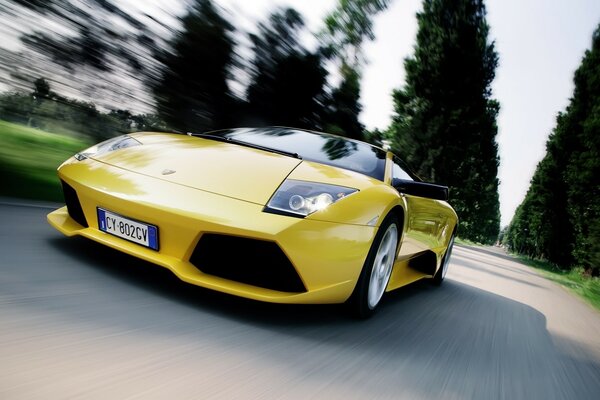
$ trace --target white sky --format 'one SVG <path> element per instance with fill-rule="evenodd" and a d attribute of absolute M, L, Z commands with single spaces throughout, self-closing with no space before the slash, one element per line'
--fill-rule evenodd
<path fill-rule="evenodd" d="M 491 39 L 495 41 L 500 57 L 500 63 L 493 86 L 494 96 L 502 104 L 498 120 L 499 132 L 497 139 L 500 151 L 500 188 L 501 226 L 508 225 L 516 208 L 523 199 L 536 166 L 545 153 L 545 143 L 554 126 L 557 113 L 564 110 L 573 91 L 572 77 L 585 52 L 591 45 L 591 36 L 600 19 L 600 0 L 487 0 L 488 22 L 491 27 Z M 365 46 L 365 52 L 369 60 L 362 82 L 362 122 L 369 128 L 385 128 L 389 125 L 393 107 L 390 91 L 403 85 L 405 77 L 403 65 L 404 58 L 412 54 L 417 28 L 415 14 L 421 7 L 421 0 L 393 0 L 389 9 L 375 19 L 376 41 Z M 302 13 L 311 31 L 317 31 L 324 15 L 334 7 L 335 0 L 219 0 L 218 3 L 231 10 L 233 15 L 244 15 L 244 26 L 251 26 L 253 18 L 264 19 L 272 8 L 281 5 L 290 5 Z"/>

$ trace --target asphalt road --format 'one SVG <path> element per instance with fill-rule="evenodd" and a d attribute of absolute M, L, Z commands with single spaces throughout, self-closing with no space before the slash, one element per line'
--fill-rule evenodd
<path fill-rule="evenodd" d="M 600 314 L 563 289 L 494 249 L 456 247 L 445 285 L 437 289 L 423 281 L 387 296 L 378 315 L 367 321 L 351 320 L 339 306 L 280 306 L 253 302 L 214 293 L 179 282 L 167 271 L 85 240 L 65 238 L 45 223 L 46 209 L 0 205 L 0 399 L 144 399 L 153 398 L 178 399 L 271 399 L 282 398 L 355 399 L 600 399 Z"/>

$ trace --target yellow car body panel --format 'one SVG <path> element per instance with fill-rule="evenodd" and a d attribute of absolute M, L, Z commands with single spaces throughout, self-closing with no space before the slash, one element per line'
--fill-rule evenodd
<path fill-rule="evenodd" d="M 402 221 L 400 241 L 396 261 L 387 289 L 392 290 L 424 277 L 431 277 L 439 265 L 457 222 L 456 214 L 446 202 L 399 194 L 390 184 L 389 154 L 384 182 L 356 172 L 251 148 L 182 135 L 144 133 L 130 135 L 143 144 L 79 161 L 73 157 L 59 167 L 58 173 L 61 180 L 75 189 L 88 227 L 81 226 L 70 217 L 65 206 L 47 215 L 49 223 L 66 236 L 79 235 L 169 269 L 183 281 L 230 294 L 263 301 L 283 303 L 342 303 L 352 295 L 380 224 L 393 209 Z M 268 289 L 204 273 L 189 260 L 200 238 L 207 233 L 249 238 L 276 243 L 288 258 L 306 288 L 306 292 L 294 293 Z M 265 212 L 265 206 L 284 179 L 334 184 L 359 190 L 324 209 L 302 218 Z M 98 225 L 98 207 L 158 227 L 160 246 L 158 252 L 101 231 Z M 432 270 L 424 272 L 411 267 L 411 260 L 426 252 L 435 254 L 436 264 Z"/>
<path fill-rule="evenodd" d="M 413 196 L 403 195 L 407 217 L 404 221 L 404 230 L 387 291 L 391 291 L 426 277 L 432 277 L 434 273 L 428 274 L 410 267 L 410 261 L 414 259 L 416 255 L 421 255 L 427 252 L 432 252 L 435 256 L 436 262 L 435 273 L 439 267 L 457 223 L 457 216 L 453 209 L 445 202 Z M 434 223 L 429 223 L 426 219 L 428 215 Z M 433 215 L 424 210 L 434 210 Z"/>
<path fill-rule="evenodd" d="M 145 135 L 135 136 L 138 141 L 148 144 L 90 157 L 97 161 L 141 174 L 182 185 L 248 201 L 258 204 L 265 204 L 275 190 L 287 176 L 301 161 L 297 159 L 255 149 L 183 135 L 167 134 L 152 134 L 147 140 Z M 250 167 L 252 176 L 240 175 L 240 171 L 247 171 Z M 166 176 L 161 173 L 166 170 L 177 171 Z M 215 166 L 222 166 L 217 172 Z"/>

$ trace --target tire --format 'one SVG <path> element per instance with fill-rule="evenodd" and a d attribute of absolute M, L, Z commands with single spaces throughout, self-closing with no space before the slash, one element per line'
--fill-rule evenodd
<path fill-rule="evenodd" d="M 447 273 L 452 252 L 455 238 L 455 234 L 452 234 L 447 248 L 441 263 L 440 267 L 432 279 L 432 283 L 437 286 L 440 286 L 444 280 Z"/>
<path fill-rule="evenodd" d="M 389 281 L 395 259 L 400 236 L 400 232 L 396 218 L 392 215 L 388 215 L 381 225 L 376 235 L 368 254 L 353 294 L 350 301 L 351 311 L 355 316 L 363 319 L 371 316 L 376 310 L 382 298 Z"/>

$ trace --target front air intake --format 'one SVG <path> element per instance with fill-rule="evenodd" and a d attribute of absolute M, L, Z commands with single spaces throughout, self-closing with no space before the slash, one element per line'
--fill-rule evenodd
<path fill-rule="evenodd" d="M 75 189 L 63 181 L 61 180 L 65 202 L 66 204 L 69 216 L 79 224 L 84 227 L 88 227 L 88 225 L 76 192 Z"/>
<path fill-rule="evenodd" d="M 255 286 L 285 292 L 291 292 L 295 293 L 306 292 L 306 289 L 295 269 L 287 257 L 276 243 L 272 242 L 239 237 L 215 234 L 204 234 L 199 241 L 190 259 L 191 263 L 204 273 Z"/>

